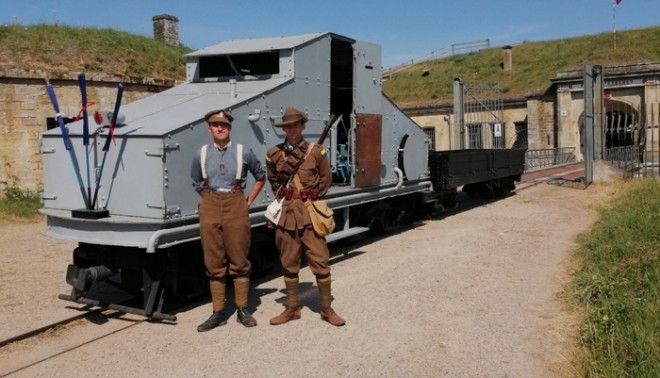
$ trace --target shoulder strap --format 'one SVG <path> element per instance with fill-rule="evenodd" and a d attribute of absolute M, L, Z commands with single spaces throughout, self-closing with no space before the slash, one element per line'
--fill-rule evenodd
<path fill-rule="evenodd" d="M 206 144 L 201 147 L 200 154 L 200 161 L 202 176 L 202 178 L 206 180 L 207 179 L 207 175 L 205 167 L 206 156 L 207 152 L 208 145 Z"/>
<path fill-rule="evenodd" d="M 295 184 L 298 190 L 302 190 L 303 188 L 303 186 L 300 179 L 297 170 L 293 178 Z M 303 160 L 307 158 L 310 153 L 312 149 L 316 143 L 310 143 L 308 147 L 305 155 L 303 159 Z"/>
<path fill-rule="evenodd" d="M 298 190 L 299 191 L 303 189 L 303 186 L 299 177 L 298 173 L 296 173 L 293 178 L 294 185 L 295 185 Z"/>
<path fill-rule="evenodd" d="M 237 144 L 237 159 L 236 157 L 237 164 L 236 175 L 235 179 L 237 180 L 241 180 L 243 164 L 243 145 L 241 144 Z"/>

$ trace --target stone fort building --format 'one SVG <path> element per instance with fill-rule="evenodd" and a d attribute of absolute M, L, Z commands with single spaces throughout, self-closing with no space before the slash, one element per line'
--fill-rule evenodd
<path fill-rule="evenodd" d="M 583 80 L 584 74 L 583 70 L 557 72 L 550 79 L 551 85 L 544 94 L 504 101 L 500 119 L 504 141 L 502 148 L 523 147 L 532 150 L 557 149 L 565 148 L 572 149 L 575 161 L 583 161 L 585 111 Z M 605 148 L 611 148 L 639 144 L 643 145 L 648 162 L 659 162 L 660 94 L 660 62 L 650 62 L 645 64 L 624 65 L 604 67 L 604 97 Z M 405 112 L 426 130 L 432 141 L 432 148 L 442 150 L 455 148 L 456 120 L 453 105 L 432 107 L 414 107 L 404 108 Z M 463 146 L 467 148 L 492 147 L 493 130 L 482 131 L 482 143 L 475 145 L 466 137 Z"/>

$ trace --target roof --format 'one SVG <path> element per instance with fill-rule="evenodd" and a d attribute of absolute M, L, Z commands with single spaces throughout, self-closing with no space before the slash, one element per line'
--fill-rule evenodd
<path fill-rule="evenodd" d="M 229 40 L 220 43 L 185 55 L 187 57 L 196 57 L 216 55 L 237 54 L 241 54 L 255 52 L 272 50 L 289 49 L 319 38 L 330 33 L 326 32 L 300 35 L 253 39 Z"/>
<path fill-rule="evenodd" d="M 124 124 L 115 129 L 116 135 L 147 136 L 162 136 L 178 129 L 203 120 L 204 113 L 209 109 L 218 108 L 228 108 L 259 95 L 263 92 L 277 88 L 293 78 L 277 78 L 264 81 L 245 81 L 239 82 L 236 88 L 236 97 L 230 98 L 230 84 L 226 82 L 196 83 L 184 83 L 167 90 L 128 104 L 121 106 L 120 111 L 125 117 Z M 68 125 L 70 135 L 82 135 L 82 119 Z M 44 132 L 45 135 L 61 135 L 58 127 Z M 90 113 L 89 125 L 92 130 L 97 126 Z"/>

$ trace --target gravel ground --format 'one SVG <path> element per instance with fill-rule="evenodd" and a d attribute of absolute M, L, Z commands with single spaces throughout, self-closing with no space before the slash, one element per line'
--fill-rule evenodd
<path fill-rule="evenodd" d="M 281 312 L 284 301 L 283 282 L 277 275 L 255 282 L 249 303 L 260 325 L 247 329 L 237 323 L 233 314 L 227 325 L 205 333 L 196 333 L 196 326 L 210 314 L 209 303 L 179 312 L 177 325 L 145 322 L 15 372 L 12 377 L 89 376 L 211 377 L 225 375 L 245 377 L 304 376 L 329 377 L 570 377 L 575 375 L 570 363 L 576 331 L 577 318 L 561 305 L 562 286 L 566 281 L 574 235 L 587 230 L 594 219 L 589 196 L 599 188 L 595 185 L 586 190 L 542 184 L 521 190 L 517 194 L 445 217 L 419 223 L 412 228 L 369 243 L 363 243 L 332 257 L 334 309 L 347 320 L 347 326 L 336 328 L 320 320 L 317 291 L 310 270 L 304 269 L 301 276 L 302 319 L 276 327 L 268 324 L 268 319 Z M 57 294 L 69 292 L 63 277 L 75 243 L 47 239 L 38 232 L 46 226 L 43 221 L 27 224 L 0 224 L 2 244 L 0 273 L 0 340 L 77 313 L 79 306 L 57 299 Z M 93 322 L 81 321 L 33 340 L 12 344 L 0 349 L 0 377 L 40 355 L 51 345 L 80 341 L 101 327 Z M 127 315 L 118 318 L 108 317 L 103 322 L 126 327 L 135 318 Z"/>

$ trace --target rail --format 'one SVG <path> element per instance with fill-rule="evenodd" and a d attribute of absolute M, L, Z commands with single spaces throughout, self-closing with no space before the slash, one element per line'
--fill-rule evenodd
<path fill-rule="evenodd" d="M 562 148 L 528 150 L 525 157 L 525 171 L 528 172 L 548 167 L 576 162 L 575 147 L 564 147 Z"/>

